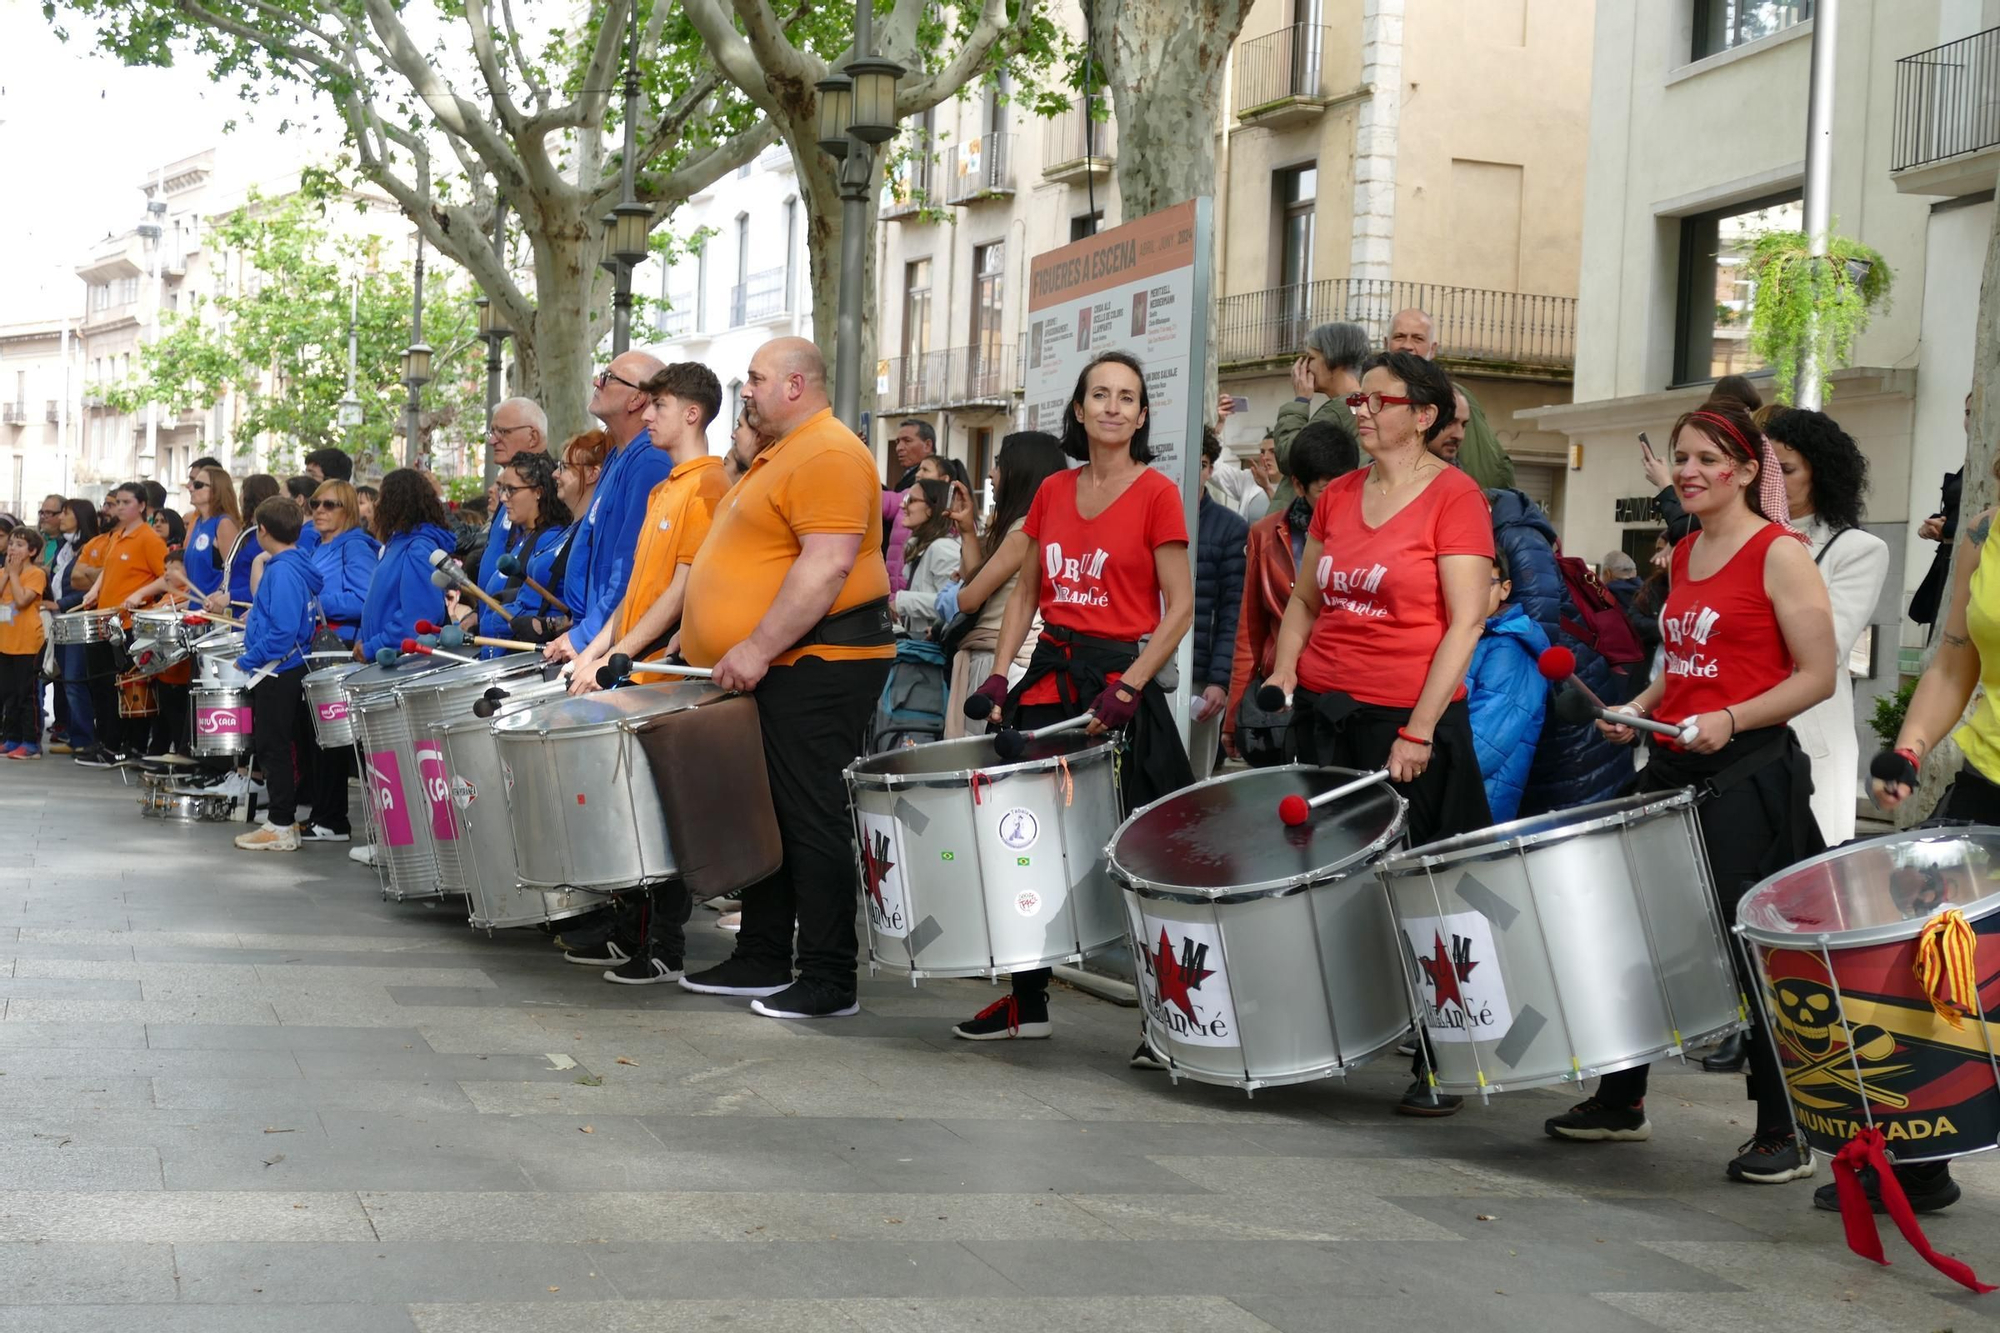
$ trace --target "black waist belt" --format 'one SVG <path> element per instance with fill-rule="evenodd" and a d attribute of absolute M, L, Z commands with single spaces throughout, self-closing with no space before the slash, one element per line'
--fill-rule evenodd
<path fill-rule="evenodd" d="M 1041 632 L 1041 637 L 1055 642 L 1096 651 L 1120 653 L 1135 660 L 1142 647 L 1138 642 L 1113 640 L 1080 633 L 1059 625 L 1050 625 L 1045 623 Z"/>
<path fill-rule="evenodd" d="M 889 598 L 883 597 L 825 616 L 786 651 L 793 651 L 816 645 L 834 647 L 880 647 L 894 645 L 894 630 Z"/>

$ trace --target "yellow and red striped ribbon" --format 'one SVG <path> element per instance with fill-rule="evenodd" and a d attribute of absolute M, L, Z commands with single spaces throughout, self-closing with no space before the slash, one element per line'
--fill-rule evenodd
<path fill-rule="evenodd" d="M 1961 911 L 1950 908 L 1928 921 L 1918 938 L 1917 958 L 1912 970 L 1936 1013 L 1958 1031 L 1963 1029 L 1962 1017 L 1978 1015 L 1975 961 L 1976 936 Z"/>

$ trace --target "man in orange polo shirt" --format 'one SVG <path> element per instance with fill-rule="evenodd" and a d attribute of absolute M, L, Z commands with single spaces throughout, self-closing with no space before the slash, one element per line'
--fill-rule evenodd
<path fill-rule="evenodd" d="M 681 620 L 689 568 L 710 529 L 716 505 L 728 488 L 721 457 L 709 454 L 706 430 L 720 410 L 722 391 L 714 372 L 698 362 L 671 363 L 643 383 L 651 402 L 642 416 L 652 447 L 666 452 L 674 464 L 668 478 L 653 486 L 639 534 L 627 589 L 617 609 L 572 669 L 571 694 L 595 691 L 597 670 L 611 655 L 623 653 L 636 660 L 656 660 Z"/>
<path fill-rule="evenodd" d="M 93 586 L 83 595 L 79 608 L 122 608 L 119 620 L 129 627 L 134 595 L 165 573 L 166 542 L 147 524 L 147 493 L 143 483 L 127 482 L 114 489 L 108 500 L 117 525 L 103 548 L 101 569 Z M 79 764 L 104 768 L 117 757 L 137 757 L 143 750 L 151 719 L 126 719 L 119 716 L 115 681 L 116 665 L 109 643 L 87 645 L 86 665 L 92 701 L 98 724 L 97 747 L 74 757 Z"/>
<path fill-rule="evenodd" d="M 752 693 L 759 707 L 764 752 L 785 858 L 779 872 L 744 892 L 742 925 L 733 955 L 718 966 L 681 979 L 682 987 L 699 993 L 754 996 L 753 1010 L 774 1018 L 830 1017 L 856 1013 L 856 886 L 842 770 L 852 759 L 894 656 L 886 570 L 880 548 L 880 480 L 872 454 L 830 411 L 824 360 L 810 341 L 784 337 L 765 344 L 753 357 L 741 395 L 747 424 L 772 442 L 717 507 L 713 527 L 690 569 L 679 646 L 690 664 L 713 667 L 716 685 Z"/>

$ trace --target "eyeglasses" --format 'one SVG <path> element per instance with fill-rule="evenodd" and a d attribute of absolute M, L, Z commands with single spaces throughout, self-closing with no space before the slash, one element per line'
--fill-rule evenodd
<path fill-rule="evenodd" d="M 532 491 L 538 488 L 530 484 L 525 484 L 510 486 L 503 483 L 496 483 L 497 489 L 504 495 L 510 497 L 514 494 L 523 491 Z"/>
<path fill-rule="evenodd" d="M 39 510 L 39 517 L 48 518 L 58 517 L 63 511 L 59 508 L 57 509 L 43 509 Z"/>
<path fill-rule="evenodd" d="M 640 386 L 633 382 L 615 374 L 607 369 L 598 375 L 592 382 L 597 389 L 603 389 L 608 381 L 614 381 L 634 390 L 640 390 Z"/>
<path fill-rule="evenodd" d="M 331 497 L 311 500 L 309 504 L 310 508 L 319 511 L 330 511 L 339 510 L 344 507 L 340 500 Z"/>
<path fill-rule="evenodd" d="M 489 428 L 489 437 L 500 436 L 505 436 L 514 432 L 534 428 L 530 423 L 508 427 L 493 426 Z M 602 388 L 602 381 L 601 376 L 597 386 Z"/>
<path fill-rule="evenodd" d="M 1357 411 L 1365 406 L 1371 416 L 1379 414 L 1385 405 L 1410 405 L 1415 401 L 1409 396 L 1390 395 L 1376 392 L 1350 394 L 1343 400 L 1350 411 Z"/>

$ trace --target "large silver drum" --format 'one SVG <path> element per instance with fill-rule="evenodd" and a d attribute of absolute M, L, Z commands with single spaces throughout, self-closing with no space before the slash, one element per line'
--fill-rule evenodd
<path fill-rule="evenodd" d="M 1119 818 L 1111 740 L 1071 731 L 1027 741 L 1019 760 L 1001 760 L 989 734 L 896 749 L 859 759 L 846 770 L 867 916 L 871 966 L 923 977 L 985 977 L 1076 961 L 1119 942 L 1125 927 L 1105 866 L 1104 848 Z"/>
<path fill-rule="evenodd" d="M 439 896 L 430 813 L 421 789 L 413 736 L 396 695 L 398 688 L 422 676 L 447 669 L 456 663 L 412 654 L 387 665 L 370 665 L 348 677 L 347 684 L 361 761 L 363 782 L 369 793 L 372 817 L 369 829 L 375 845 L 375 865 L 388 896 L 399 900 Z"/>
<path fill-rule="evenodd" d="M 1413 1028 L 1411 1003 L 1398 960 L 1394 917 L 1381 884 L 1367 871 L 1404 834 L 1405 802 L 1380 783 L 1314 811 L 1308 824 L 1287 827 L 1277 813 L 1286 795 L 1314 796 L 1356 776 L 1346 770 L 1293 766 L 1233 773 L 1172 795 L 1136 811 L 1117 832 L 1109 851 L 1111 875 L 1120 887 L 1139 977 L 1144 1038 L 1175 1076 L 1247 1090 L 1338 1076 L 1396 1046 Z"/>
<path fill-rule="evenodd" d="M 304 695 L 313 723 L 316 741 L 321 748 L 333 749 L 354 744 L 356 737 L 346 685 L 347 679 L 365 669 L 364 663 L 349 661 L 331 664 L 309 672 L 303 682 Z"/>
<path fill-rule="evenodd" d="M 523 886 L 517 868 L 508 796 L 493 728 L 496 721 L 567 693 L 566 679 L 513 686 L 490 719 L 471 716 L 453 719 L 433 728 L 443 745 L 448 772 L 449 792 L 460 833 L 456 856 L 438 858 L 443 888 L 468 895 L 470 925 L 489 930 L 521 926 L 568 918 L 595 909 L 608 901 L 602 894 Z"/>
<path fill-rule="evenodd" d="M 197 757 L 231 756 L 248 752 L 252 747 L 252 704 L 249 691 L 241 688 L 216 689 L 197 687 L 190 693 L 193 730 L 192 753 Z"/>
<path fill-rule="evenodd" d="M 1732 965 L 1689 790 L 1627 797 L 1509 823 L 1396 854 L 1379 866 L 1401 927 L 1403 958 L 1432 1042 L 1439 1088 L 1479 1094 L 1579 1081 L 1696 1048 L 1747 1027 L 1748 1004 Z"/>
<path fill-rule="evenodd" d="M 117 607 L 106 610 L 88 609 L 61 614 L 54 617 L 53 636 L 58 645 L 81 645 L 111 641 L 121 635 Z"/>

